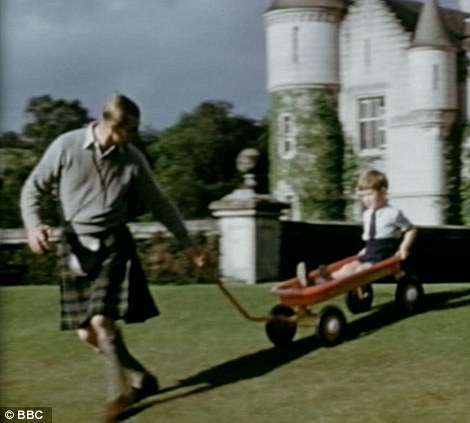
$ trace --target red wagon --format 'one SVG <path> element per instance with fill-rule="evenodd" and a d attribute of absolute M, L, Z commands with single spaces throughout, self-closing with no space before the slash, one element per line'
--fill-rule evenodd
<path fill-rule="evenodd" d="M 361 313 L 370 309 L 373 301 L 373 295 L 372 282 L 388 279 L 397 284 L 395 294 L 395 301 L 400 311 L 410 314 L 417 311 L 421 304 L 424 294 L 422 286 L 418 279 L 403 272 L 401 259 L 397 257 L 390 257 L 364 270 L 343 278 L 335 279 L 316 285 L 312 283 L 320 276 L 319 270 L 311 271 L 307 276 L 307 281 L 311 282 L 313 286 L 304 286 L 298 278 L 292 278 L 278 284 L 272 289 L 272 293 L 278 297 L 280 303 L 273 307 L 268 316 L 258 317 L 251 317 L 230 293 L 223 284 L 219 283 L 219 287 L 244 317 L 251 321 L 264 322 L 267 336 L 274 345 L 281 346 L 289 344 L 293 339 L 299 324 L 313 325 L 316 329 L 316 334 L 325 346 L 331 346 L 341 343 L 345 338 L 347 326 L 346 317 L 339 307 L 328 305 L 324 306 L 319 313 L 312 312 L 312 307 L 340 295 L 345 295 L 347 308 L 353 313 Z M 329 274 L 358 257 L 352 256 L 330 264 L 325 267 Z"/>
<path fill-rule="evenodd" d="M 395 301 L 400 310 L 407 313 L 414 313 L 421 304 L 424 293 L 421 283 L 414 277 L 406 275 L 402 268 L 400 258 L 395 256 L 379 262 L 368 268 L 343 278 L 334 279 L 321 284 L 309 286 L 303 286 L 298 278 L 292 278 L 277 285 L 271 290 L 279 299 L 279 304 L 272 309 L 270 315 L 274 318 L 266 322 L 266 332 L 270 340 L 277 346 L 284 345 L 292 341 L 296 331 L 297 323 L 304 321 L 310 321 L 316 328 L 316 334 L 326 346 L 335 345 L 343 341 L 346 331 L 346 318 L 344 314 L 338 307 L 330 305 L 326 306 L 317 314 L 311 311 L 312 306 L 343 294 L 346 298 L 346 304 L 352 313 L 361 313 L 370 309 L 373 301 L 373 294 L 372 283 L 388 278 L 397 284 L 395 295 Z M 357 256 L 352 256 L 328 265 L 325 269 L 331 274 L 349 262 L 357 259 Z M 318 269 L 307 274 L 307 280 L 312 282 L 321 276 Z"/>

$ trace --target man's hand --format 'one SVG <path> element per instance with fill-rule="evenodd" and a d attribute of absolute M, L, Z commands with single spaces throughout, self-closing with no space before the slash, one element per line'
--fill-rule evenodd
<path fill-rule="evenodd" d="M 201 268 L 205 267 L 208 263 L 208 257 L 206 252 L 202 247 L 198 246 L 193 246 L 189 248 L 188 247 L 187 253 L 192 260 L 195 266 L 199 268 Z"/>
<path fill-rule="evenodd" d="M 37 226 L 29 229 L 27 231 L 28 244 L 32 252 L 36 254 L 41 255 L 51 250 L 51 246 L 49 242 L 49 238 L 52 232 L 51 228 L 46 225 L 41 224 Z"/>

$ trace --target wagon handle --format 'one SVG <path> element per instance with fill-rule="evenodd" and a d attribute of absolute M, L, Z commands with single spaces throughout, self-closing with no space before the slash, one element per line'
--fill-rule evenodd
<path fill-rule="evenodd" d="M 244 318 L 250 321 L 255 322 L 262 322 L 281 321 L 286 323 L 295 324 L 299 321 L 299 317 L 297 315 L 289 316 L 281 316 L 283 315 L 275 316 L 271 315 L 267 316 L 263 316 L 255 317 L 249 314 L 246 310 L 225 286 L 222 282 L 218 277 L 216 283 L 224 295 L 232 304 L 239 312 Z"/>
<path fill-rule="evenodd" d="M 220 278 L 217 278 L 217 284 L 220 289 L 225 296 L 239 312 L 244 318 L 250 321 L 257 322 L 267 322 L 273 320 L 273 317 L 269 316 L 263 316 L 257 317 L 251 316 L 226 287 L 225 287 Z"/>

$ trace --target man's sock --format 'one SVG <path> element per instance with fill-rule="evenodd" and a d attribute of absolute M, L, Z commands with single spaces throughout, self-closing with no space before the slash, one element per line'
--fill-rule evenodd
<path fill-rule="evenodd" d="M 142 382 L 146 375 L 151 375 L 149 371 L 130 353 L 125 343 L 122 335 L 120 331 L 116 332 L 115 344 L 116 352 L 119 358 L 121 364 L 129 374 L 133 387 L 140 388 L 142 387 Z"/>
<path fill-rule="evenodd" d="M 110 399 L 115 399 L 126 394 L 127 392 L 127 383 L 125 370 L 120 361 L 116 346 L 116 336 L 113 337 L 106 336 L 102 337 L 98 337 L 97 341 L 100 352 L 104 355 L 106 363 L 108 384 L 108 394 Z"/>

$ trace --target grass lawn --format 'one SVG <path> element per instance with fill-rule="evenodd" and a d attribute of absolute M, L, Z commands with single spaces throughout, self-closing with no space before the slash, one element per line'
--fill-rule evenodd
<path fill-rule="evenodd" d="M 391 308 L 394 286 L 376 284 L 374 307 L 370 313 L 356 316 L 347 315 L 351 331 L 349 339 L 332 349 L 319 346 L 311 327 L 300 327 L 293 343 L 288 348 L 274 349 L 264 334 L 264 325 L 244 320 L 215 286 L 152 287 L 163 315 L 143 324 L 126 326 L 125 334 L 132 352 L 159 376 L 164 392 L 145 401 L 142 408 L 125 421 L 133 423 L 281 423 L 304 422 L 329 423 L 397 422 L 404 423 L 462 423 L 470 421 L 470 284 L 425 286 L 427 306 L 423 313 L 404 319 L 396 317 Z M 74 333 L 58 331 L 58 287 L 48 286 L 0 288 L 0 406 L 19 407 L 49 406 L 53 408 L 53 423 L 97 423 L 105 399 L 103 359 L 76 340 Z M 265 315 L 277 302 L 269 293 L 270 284 L 256 286 L 234 286 L 230 289 L 253 314 Z M 332 301 L 346 311 L 342 298 Z"/>

